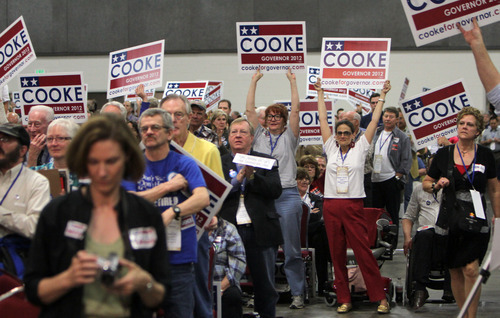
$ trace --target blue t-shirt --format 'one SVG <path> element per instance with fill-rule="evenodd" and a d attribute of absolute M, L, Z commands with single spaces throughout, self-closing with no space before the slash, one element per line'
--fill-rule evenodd
<path fill-rule="evenodd" d="M 206 187 L 206 184 L 199 168 L 194 160 L 176 152 L 171 147 L 168 155 L 165 159 L 157 161 L 149 161 L 146 157 L 146 168 L 143 177 L 137 183 L 125 181 L 122 184 L 126 190 L 139 192 L 147 190 L 170 180 L 177 174 L 181 174 L 188 182 L 188 187 L 190 192 L 197 187 Z M 197 261 L 197 245 L 195 219 L 193 215 L 182 218 L 181 233 L 181 251 L 173 251 L 169 252 L 171 264 L 183 264 Z M 154 202 L 161 213 L 172 206 L 180 203 L 186 200 L 191 194 L 183 191 L 178 191 L 167 194 L 161 198 Z"/>

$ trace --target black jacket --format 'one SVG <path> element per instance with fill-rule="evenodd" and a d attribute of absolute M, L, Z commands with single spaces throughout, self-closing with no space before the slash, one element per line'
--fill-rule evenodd
<path fill-rule="evenodd" d="M 80 317 L 83 312 L 83 287 L 74 288 L 49 306 L 42 304 L 38 296 L 38 285 L 42 279 L 54 276 L 69 268 L 73 256 L 80 250 L 84 249 L 86 231 L 81 238 L 71 238 L 76 235 L 65 234 L 68 228 L 68 221 L 76 221 L 85 225 L 89 224 L 93 205 L 89 195 L 83 195 L 81 189 L 53 200 L 43 210 L 38 221 L 37 228 L 31 247 L 24 278 L 26 295 L 31 302 L 42 307 L 40 317 Z M 155 280 L 163 284 L 167 295 L 169 288 L 170 275 L 164 228 L 160 213 L 152 204 L 137 196 L 121 190 L 120 201 L 116 207 L 118 214 L 118 221 L 125 247 L 125 258 L 131 260 L 152 274 Z M 152 248 L 132 249 L 129 238 L 129 230 L 141 227 L 156 230 L 157 240 Z M 133 294 L 131 298 L 131 317 L 151 317 L 152 311 L 143 305 L 138 294 Z"/>

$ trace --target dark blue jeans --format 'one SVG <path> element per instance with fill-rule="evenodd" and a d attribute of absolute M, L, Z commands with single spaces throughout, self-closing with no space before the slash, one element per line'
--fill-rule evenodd
<path fill-rule="evenodd" d="M 278 246 L 270 247 L 261 247 L 256 244 L 255 233 L 253 227 L 238 226 L 238 231 L 244 244 L 248 267 L 252 278 L 254 291 L 254 305 L 255 311 L 259 313 L 262 318 L 275 317 L 276 310 L 276 306 L 279 296 L 275 289 L 275 268 Z"/>
<path fill-rule="evenodd" d="M 186 264 L 170 264 L 171 274 L 171 290 L 166 300 L 165 311 L 165 316 L 171 318 L 189 318 L 193 317 L 194 303 L 194 268 L 192 263 Z"/>

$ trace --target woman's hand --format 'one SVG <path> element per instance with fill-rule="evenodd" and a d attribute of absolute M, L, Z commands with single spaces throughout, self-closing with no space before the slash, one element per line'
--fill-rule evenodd
<path fill-rule="evenodd" d="M 384 85 L 381 92 L 385 95 L 386 94 L 390 91 L 391 87 L 390 80 L 386 80 L 384 83 Z"/>
<path fill-rule="evenodd" d="M 320 209 L 318 208 L 313 208 L 312 210 L 311 208 L 311 213 L 315 214 L 316 213 L 320 212 Z"/>
<path fill-rule="evenodd" d="M 450 183 L 449 179 L 442 177 L 436 183 L 434 187 L 435 190 L 439 190 L 443 188 L 448 186 Z"/>
<path fill-rule="evenodd" d="M 296 77 L 294 73 L 292 73 L 291 68 L 289 68 L 286 74 L 287 77 L 290 82 L 293 81 L 297 80 L 296 79 Z"/>
<path fill-rule="evenodd" d="M 252 77 L 252 82 L 256 83 L 257 82 L 263 77 L 263 75 L 260 71 L 260 67 L 254 74 Z"/>
<path fill-rule="evenodd" d="M 314 85 L 315 90 L 319 92 L 323 91 L 322 85 L 321 82 L 321 78 L 317 77 L 317 80 L 315 84 Z"/>
<path fill-rule="evenodd" d="M 140 267 L 140 266 L 133 262 L 125 259 L 120 259 L 119 262 L 120 265 L 127 268 L 127 274 L 121 278 L 115 281 L 109 289 L 113 292 L 120 295 L 127 296 L 132 294 L 133 292 L 138 291 L 145 289 L 147 284 L 152 281 L 152 276 Z"/>
<path fill-rule="evenodd" d="M 66 271 L 69 279 L 71 287 L 75 287 L 83 285 L 94 282 L 98 272 L 99 268 L 97 261 L 97 256 L 90 254 L 84 250 L 80 250 L 73 258 L 70 266 Z"/>

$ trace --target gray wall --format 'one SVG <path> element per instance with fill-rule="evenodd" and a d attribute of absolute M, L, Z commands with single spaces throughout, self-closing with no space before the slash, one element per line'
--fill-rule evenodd
<path fill-rule="evenodd" d="M 392 50 L 417 50 L 401 4 L 399 0 L 290 0 L 286 1 L 262 0 L 65 0 L 0 0 L 0 30 L 4 29 L 21 15 L 23 15 L 37 55 L 78 55 L 107 54 L 112 51 L 162 39 L 166 40 L 166 53 L 209 53 L 236 52 L 235 23 L 249 21 L 306 21 L 308 51 L 320 51 L 321 37 L 392 37 Z M 427 50 L 468 49 L 461 35 L 454 37 L 430 44 L 420 48 Z M 483 28 L 483 33 L 490 49 L 499 49 L 498 23 Z"/>

